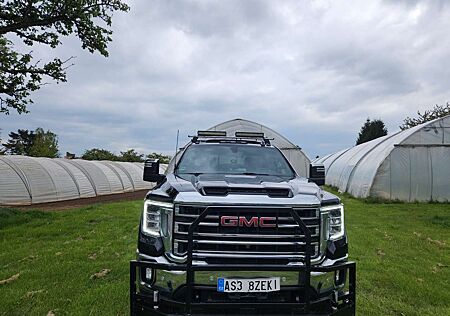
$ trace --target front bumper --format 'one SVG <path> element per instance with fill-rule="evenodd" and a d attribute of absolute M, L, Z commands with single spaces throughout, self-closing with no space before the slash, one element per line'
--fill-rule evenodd
<path fill-rule="evenodd" d="M 355 315 L 356 293 L 356 264 L 352 262 L 340 262 L 330 266 L 284 265 L 246 265 L 212 264 L 206 265 L 163 263 L 147 261 L 130 261 L 130 307 L 132 315 L 239 315 L 243 314 L 250 315 Z M 224 274 L 230 271 L 252 271 L 252 273 L 266 271 L 279 273 L 298 274 L 298 280 L 292 284 L 281 285 L 281 291 L 274 294 L 240 295 L 221 293 L 217 292 L 216 286 L 194 275 L 205 273 L 212 275 L 217 272 Z M 327 291 L 318 291 L 317 284 L 313 284 L 311 276 L 326 273 L 336 273 L 345 279 L 340 281 L 344 286 Z M 158 285 L 156 275 L 170 272 L 181 274 L 185 279 L 185 283 L 174 288 L 172 284 L 169 290 Z M 141 278 L 147 268 L 153 269 L 151 282 L 141 282 Z M 211 281 L 216 282 L 213 276 Z"/>

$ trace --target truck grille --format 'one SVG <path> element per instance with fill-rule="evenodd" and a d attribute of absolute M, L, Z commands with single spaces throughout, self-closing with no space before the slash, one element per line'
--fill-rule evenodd
<path fill-rule="evenodd" d="M 201 221 L 193 233 L 193 257 L 214 262 L 214 258 L 222 260 L 233 259 L 256 259 L 260 261 L 265 259 L 290 260 L 300 260 L 304 258 L 306 251 L 305 235 L 291 216 L 289 208 L 258 207 L 214 207 L 208 210 L 208 215 Z M 173 251 L 175 255 L 180 256 L 186 255 L 188 243 L 188 231 L 190 226 L 207 207 L 179 205 L 175 207 L 175 213 L 173 243 Z M 298 214 L 310 231 L 311 237 L 312 258 L 319 256 L 320 228 L 319 208 L 294 207 L 294 211 Z M 256 221 L 262 217 L 269 219 L 264 222 L 271 227 L 263 227 Z M 227 226 L 221 225 L 222 216 L 227 216 Z"/>

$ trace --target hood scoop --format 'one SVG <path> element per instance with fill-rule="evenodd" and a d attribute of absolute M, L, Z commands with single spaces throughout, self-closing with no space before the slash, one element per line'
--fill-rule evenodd
<path fill-rule="evenodd" d="M 208 196 L 226 196 L 230 194 L 251 195 L 266 195 L 273 198 L 288 198 L 293 197 L 293 193 L 291 189 L 287 188 L 281 188 L 259 187 L 247 187 L 225 186 L 204 186 L 200 189 L 202 194 Z"/>

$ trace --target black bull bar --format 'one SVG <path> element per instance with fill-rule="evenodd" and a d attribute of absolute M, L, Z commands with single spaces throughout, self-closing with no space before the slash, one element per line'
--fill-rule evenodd
<path fill-rule="evenodd" d="M 143 311 L 155 315 L 167 315 L 158 310 L 158 305 L 164 305 L 173 307 L 183 311 L 182 314 L 193 315 L 202 315 L 210 309 L 231 308 L 236 310 L 255 307 L 255 303 L 241 302 L 192 302 L 194 290 L 205 288 L 205 286 L 195 285 L 195 272 L 200 271 L 293 271 L 303 272 L 304 277 L 304 284 L 298 288 L 304 298 L 302 302 L 256 302 L 259 308 L 266 306 L 288 309 L 301 310 L 300 315 L 309 315 L 313 308 L 319 306 L 330 299 L 328 297 L 311 300 L 311 272 L 330 272 L 345 271 L 348 276 L 348 292 L 340 293 L 335 299 L 335 311 L 324 315 L 354 315 L 356 304 L 356 262 L 342 262 L 329 266 L 311 266 L 311 233 L 299 216 L 292 208 L 288 209 L 292 217 L 299 226 L 305 237 L 305 256 L 303 265 L 263 264 L 217 264 L 197 265 L 193 264 L 194 255 L 193 248 L 193 236 L 200 222 L 213 210 L 218 207 L 207 207 L 190 226 L 188 232 L 187 261 L 182 264 L 171 263 L 167 264 L 148 261 L 130 261 L 130 309 L 131 315 L 140 315 Z M 186 294 L 185 301 L 178 301 L 163 297 L 158 298 L 156 302 L 153 296 L 143 291 L 138 291 L 137 281 L 138 271 L 143 268 L 161 269 L 168 271 L 186 271 Z M 220 208 L 221 212 L 234 209 L 232 208 Z"/>

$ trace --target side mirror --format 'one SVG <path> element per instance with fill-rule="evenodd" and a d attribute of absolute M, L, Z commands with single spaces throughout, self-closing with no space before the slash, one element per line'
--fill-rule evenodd
<path fill-rule="evenodd" d="M 159 173 L 159 160 L 157 159 L 147 159 L 144 164 L 144 169 L 143 180 L 149 182 L 155 182 L 159 184 L 160 183 L 165 179 L 165 175 Z"/>
<path fill-rule="evenodd" d="M 309 177 L 309 182 L 313 182 L 317 184 L 319 186 L 325 185 L 325 168 L 323 164 L 310 164 Z"/>

